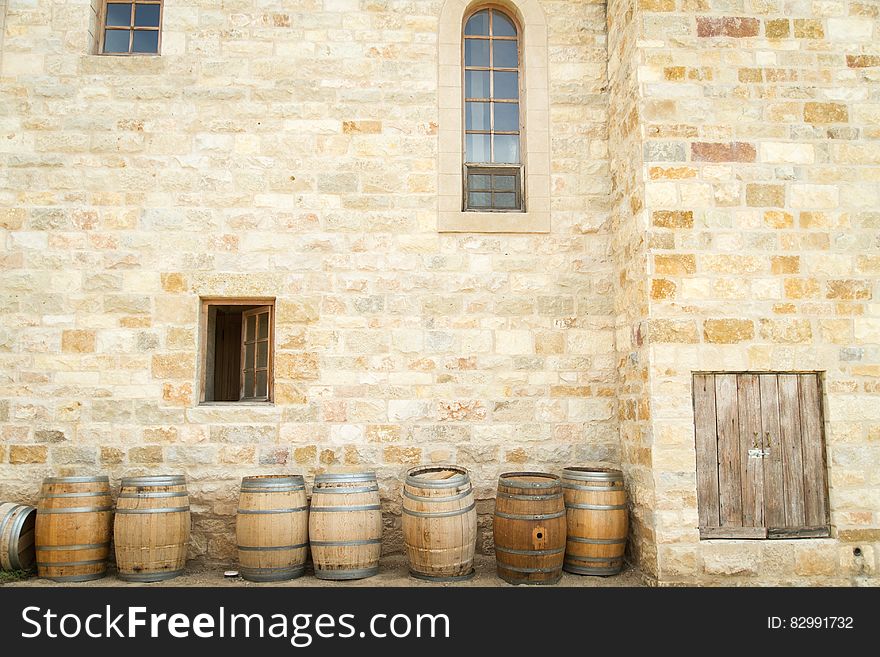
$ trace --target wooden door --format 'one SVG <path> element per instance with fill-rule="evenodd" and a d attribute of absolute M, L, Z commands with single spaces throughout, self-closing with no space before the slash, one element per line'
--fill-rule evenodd
<path fill-rule="evenodd" d="M 827 536 L 829 532 L 826 473 L 820 387 L 818 373 L 779 374 L 775 373 L 711 373 L 693 375 L 698 504 L 701 538 L 769 538 Z"/>

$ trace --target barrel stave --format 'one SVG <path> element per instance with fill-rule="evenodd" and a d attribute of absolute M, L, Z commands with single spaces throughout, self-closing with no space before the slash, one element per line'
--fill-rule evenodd
<path fill-rule="evenodd" d="M 564 569 L 577 574 L 606 576 L 618 573 L 622 570 L 628 527 L 627 499 L 622 471 L 609 469 L 567 468 L 562 471 L 568 524 L 568 537 Z"/>
<path fill-rule="evenodd" d="M 467 470 L 454 466 L 419 466 L 409 471 L 404 482 L 402 520 L 405 546 L 412 576 L 422 579 L 444 581 L 458 581 L 472 577 L 477 525 L 474 495 Z"/>
<path fill-rule="evenodd" d="M 353 474 L 325 474 L 317 476 L 312 495 L 309 517 L 309 540 L 316 577 L 322 579 L 358 579 L 371 576 L 378 572 L 382 537 L 382 521 L 378 488 L 374 472 Z"/>
<path fill-rule="evenodd" d="M 36 564 L 39 576 L 62 582 L 79 582 L 102 578 L 106 576 L 113 520 L 113 505 L 109 485 L 109 479 L 105 476 L 90 477 L 62 477 L 45 479 L 41 488 L 35 525 Z"/>
<path fill-rule="evenodd" d="M 278 581 L 292 579 L 303 574 L 308 550 L 308 510 L 304 479 L 300 476 L 280 475 L 243 478 L 236 524 L 236 532 L 241 576 L 251 581 Z"/>
<path fill-rule="evenodd" d="M 499 479 L 493 528 L 498 576 L 511 583 L 538 584 L 554 584 L 560 580 L 566 537 L 566 521 L 561 484 L 558 477 L 543 473 L 504 473 Z"/>
<path fill-rule="evenodd" d="M 188 495 L 184 477 L 164 475 L 123 479 L 117 506 L 117 516 L 114 533 L 118 573 L 120 578 L 127 581 L 146 582 L 163 581 L 177 576 L 183 572 L 190 532 L 191 520 Z"/>

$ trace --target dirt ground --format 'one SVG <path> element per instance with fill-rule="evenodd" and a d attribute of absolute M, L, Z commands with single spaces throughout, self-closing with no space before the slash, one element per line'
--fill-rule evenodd
<path fill-rule="evenodd" d="M 5 583 L 0 586 L 37 587 L 69 586 L 78 587 L 151 586 L 192 587 L 218 586 L 223 587 L 262 587 L 271 586 L 294 587 L 432 587 L 488 587 L 511 586 L 496 576 L 494 558 L 481 555 L 475 557 L 475 577 L 468 581 L 453 583 L 441 583 L 422 581 L 409 576 L 406 560 L 403 555 L 392 555 L 382 559 L 379 575 L 361 580 L 335 582 L 317 579 L 309 568 L 304 576 L 290 581 L 271 583 L 251 583 L 239 577 L 224 577 L 224 571 L 221 567 L 213 568 L 193 568 L 183 575 L 174 579 L 154 584 L 145 584 L 124 582 L 115 576 L 115 570 L 111 569 L 107 577 L 89 582 L 69 584 L 62 584 L 34 576 L 18 581 Z M 561 581 L 555 586 L 570 587 L 634 587 L 645 586 L 638 571 L 627 569 L 618 575 L 607 577 L 580 576 L 564 573 Z"/>

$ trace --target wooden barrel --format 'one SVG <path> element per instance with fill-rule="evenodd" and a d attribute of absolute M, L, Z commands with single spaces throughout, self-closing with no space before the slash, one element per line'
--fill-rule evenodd
<path fill-rule="evenodd" d="M 410 574 L 416 578 L 437 581 L 457 581 L 471 578 L 474 574 L 473 563 L 476 539 L 477 520 L 473 490 L 467 469 L 455 466 L 419 466 L 409 470 L 406 476 L 403 491 L 403 512 L 402 521 L 405 546 L 410 565 Z"/>
<path fill-rule="evenodd" d="M 303 476 L 297 475 L 268 475 L 247 477 L 242 480 L 236 524 L 236 533 L 241 574 L 245 579 L 258 582 L 288 580 L 304 574 L 308 545 L 308 507 Z"/>
<path fill-rule="evenodd" d="M 35 534 L 36 508 L 31 506 L 13 503 L 1 503 L 0 508 L 0 570 L 30 570 L 35 560 Z"/>
<path fill-rule="evenodd" d="M 376 473 L 358 473 L 354 474 L 317 474 L 312 494 L 309 521 L 309 539 L 316 576 L 321 579 L 341 580 L 365 578 L 378 573 L 382 534 L 382 521 Z"/>
<path fill-rule="evenodd" d="M 123 479 L 117 504 L 117 512 L 114 535 L 118 575 L 122 580 L 138 582 L 152 582 L 170 579 L 181 574 L 185 566 L 191 523 L 189 500 L 184 476 L 174 475 L 162 475 L 127 478 Z"/>
<path fill-rule="evenodd" d="M 61 582 L 80 582 L 98 579 L 106 576 L 113 519 L 113 509 L 108 477 L 104 476 L 47 478 L 43 480 L 37 511 L 35 527 L 36 559 L 39 576 Z"/>
<path fill-rule="evenodd" d="M 502 474 L 499 479 L 493 528 L 498 576 L 510 583 L 544 585 L 557 583 L 561 577 L 566 537 L 566 520 L 561 483 L 559 477 L 550 474 L 534 472 L 515 472 Z"/>
<path fill-rule="evenodd" d="M 628 529 L 627 501 L 622 472 L 618 470 L 595 468 L 569 467 L 564 469 L 562 475 L 568 532 L 564 569 L 568 572 L 579 574 L 608 576 L 621 572 Z"/>

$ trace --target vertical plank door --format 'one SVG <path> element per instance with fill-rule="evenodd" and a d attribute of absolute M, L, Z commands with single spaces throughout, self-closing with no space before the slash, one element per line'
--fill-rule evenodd
<path fill-rule="evenodd" d="M 740 448 L 739 416 L 737 409 L 737 374 L 715 374 L 715 385 L 716 417 L 718 442 L 718 469 L 720 512 L 721 527 L 743 527 L 742 484 Z"/>
<path fill-rule="evenodd" d="M 764 500 L 764 519 L 766 527 L 782 527 L 785 523 L 782 453 L 779 441 L 780 432 L 779 413 L 778 379 L 776 374 L 759 374 L 762 427 L 762 449 L 766 451 L 763 460 Z"/>
<path fill-rule="evenodd" d="M 783 497 L 786 528 L 805 527 L 805 513 L 803 452 L 802 443 L 798 375 L 794 374 L 779 374 L 778 379 L 780 422 L 779 448 L 782 452 L 783 480 Z"/>
<path fill-rule="evenodd" d="M 695 374 L 693 378 L 695 427 L 696 466 L 699 520 L 701 528 L 720 528 L 717 439 L 715 404 L 715 377 L 711 374 Z"/>
<path fill-rule="evenodd" d="M 829 522 L 828 509 L 826 464 L 823 433 L 822 409 L 818 374 L 801 374 L 799 378 L 799 389 L 801 418 L 801 433 L 803 449 L 804 493 L 804 506 L 806 529 L 827 530 Z"/>
<path fill-rule="evenodd" d="M 764 527 L 764 511 L 763 450 L 761 407 L 759 379 L 758 375 L 746 373 L 737 376 L 737 403 L 739 427 L 739 448 L 741 461 L 742 521 L 744 527 Z"/>

